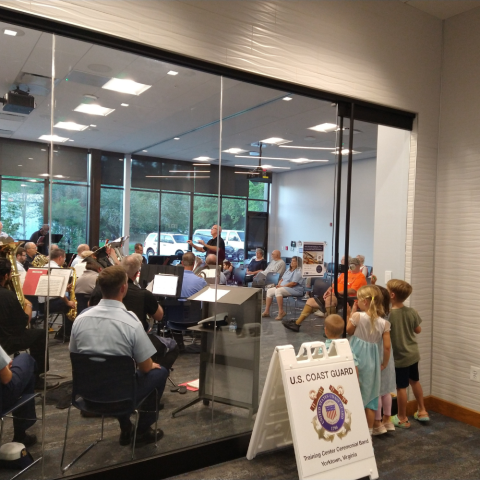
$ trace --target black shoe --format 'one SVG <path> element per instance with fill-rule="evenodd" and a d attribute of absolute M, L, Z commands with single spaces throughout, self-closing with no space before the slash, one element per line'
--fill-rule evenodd
<path fill-rule="evenodd" d="M 87 418 L 101 418 L 102 416 L 101 414 L 93 413 L 94 412 L 89 412 L 81 410 L 80 413 L 82 417 Z"/>
<path fill-rule="evenodd" d="M 120 445 L 125 446 L 130 445 L 130 444 L 132 440 L 133 426 L 130 422 L 130 427 L 125 429 L 121 429 L 121 433 L 119 439 L 119 441 Z"/>
<path fill-rule="evenodd" d="M 37 438 L 35 434 L 29 434 L 25 433 L 22 437 L 18 436 L 14 436 L 12 442 L 22 443 L 26 448 L 28 448 L 36 444 L 37 442 Z"/>
<path fill-rule="evenodd" d="M 155 431 L 154 429 L 150 427 L 145 433 L 141 434 L 137 433 L 136 442 L 136 446 L 143 446 L 155 442 Z M 164 434 L 163 430 L 159 429 L 157 431 L 157 441 L 161 440 L 163 438 Z"/>
<path fill-rule="evenodd" d="M 284 327 L 291 330 L 295 332 L 299 332 L 300 328 L 300 325 L 296 324 L 295 320 L 283 320 L 282 323 Z"/>
<path fill-rule="evenodd" d="M 56 388 L 59 386 L 59 382 L 50 382 L 46 381 L 43 379 L 39 378 L 36 382 L 35 386 L 35 390 L 42 390 L 44 389 L 44 385 L 46 384 L 46 388 L 47 390 L 51 390 Z"/>

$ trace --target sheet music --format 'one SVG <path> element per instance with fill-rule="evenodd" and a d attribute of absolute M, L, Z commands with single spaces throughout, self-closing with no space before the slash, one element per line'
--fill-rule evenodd
<path fill-rule="evenodd" d="M 39 279 L 35 293 L 35 295 L 40 296 L 44 296 L 46 297 L 49 293 L 51 297 L 59 297 L 64 296 L 64 292 L 62 296 L 64 278 L 60 276 L 50 276 L 50 283 L 47 275 L 43 275 Z"/>
<path fill-rule="evenodd" d="M 197 301 L 200 301 L 215 302 L 215 299 L 219 299 L 229 293 L 229 290 L 217 290 L 217 294 L 215 298 L 215 293 L 216 293 L 214 288 L 210 288 L 194 299 Z"/>
<path fill-rule="evenodd" d="M 152 293 L 158 295 L 175 296 L 176 294 L 178 279 L 178 277 L 174 275 L 157 274 L 154 278 L 153 290 Z"/>

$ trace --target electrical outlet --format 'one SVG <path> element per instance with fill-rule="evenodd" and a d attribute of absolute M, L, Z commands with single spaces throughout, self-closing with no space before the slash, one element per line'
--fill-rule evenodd
<path fill-rule="evenodd" d="M 471 365 L 470 372 L 470 380 L 478 382 L 480 382 L 480 367 L 472 366 Z"/>
<path fill-rule="evenodd" d="M 390 280 L 392 279 L 392 271 L 385 271 L 385 284 Z"/>

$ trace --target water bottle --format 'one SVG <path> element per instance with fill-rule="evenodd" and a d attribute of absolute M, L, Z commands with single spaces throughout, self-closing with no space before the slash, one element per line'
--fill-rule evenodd
<path fill-rule="evenodd" d="M 237 328 L 237 324 L 235 318 L 236 317 L 232 317 L 232 319 L 229 325 L 229 331 L 232 333 L 236 333 Z"/>

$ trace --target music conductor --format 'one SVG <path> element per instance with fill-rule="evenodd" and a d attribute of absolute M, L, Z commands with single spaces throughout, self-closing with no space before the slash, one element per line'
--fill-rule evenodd
<path fill-rule="evenodd" d="M 218 264 L 222 266 L 225 259 L 225 245 L 224 241 L 221 237 L 222 226 L 212 225 L 211 232 L 212 238 L 206 244 L 202 239 L 197 242 L 203 246 L 198 246 L 193 243 L 191 239 L 186 242 L 198 251 L 216 255 L 218 249 Z"/>

